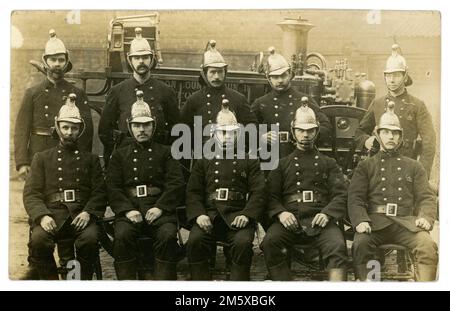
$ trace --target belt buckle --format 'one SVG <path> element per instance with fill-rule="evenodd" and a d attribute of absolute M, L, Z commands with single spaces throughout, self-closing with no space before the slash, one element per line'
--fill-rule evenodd
<path fill-rule="evenodd" d="M 314 201 L 313 196 L 313 191 L 303 191 L 302 194 L 302 201 L 306 203 L 309 203 Z"/>
<path fill-rule="evenodd" d="M 220 188 L 216 190 L 217 194 L 216 200 L 221 201 L 227 201 L 228 199 L 229 189 L 227 188 Z"/>
<path fill-rule="evenodd" d="M 75 190 L 64 190 L 64 202 L 75 202 Z"/>
<path fill-rule="evenodd" d="M 398 205 L 395 203 L 387 203 L 386 206 L 386 210 L 385 215 L 388 216 L 397 216 L 397 211 Z"/>
<path fill-rule="evenodd" d="M 289 141 L 289 132 L 287 131 L 281 131 L 277 134 L 279 135 L 279 140 L 281 143 L 285 143 Z"/>
<path fill-rule="evenodd" d="M 147 192 L 147 186 L 145 185 L 139 185 L 137 186 L 136 187 L 136 196 L 139 197 L 147 197 L 148 193 Z"/>

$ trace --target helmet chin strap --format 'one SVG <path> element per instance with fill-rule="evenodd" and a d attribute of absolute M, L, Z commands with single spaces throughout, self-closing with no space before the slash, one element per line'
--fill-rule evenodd
<path fill-rule="evenodd" d="M 386 152 L 390 153 L 394 153 L 396 152 L 402 147 L 403 143 L 403 134 L 401 131 L 401 136 L 399 142 L 395 148 L 391 149 L 387 149 L 380 136 L 379 135 L 379 128 L 375 128 L 374 133 L 374 135 L 379 143 L 382 149 Z"/>
<path fill-rule="evenodd" d="M 70 65 L 69 57 L 68 53 L 65 53 L 66 57 L 66 63 L 62 70 L 63 75 L 68 71 L 69 63 Z M 42 55 L 42 58 L 41 58 L 43 65 L 44 63 L 44 68 L 47 73 L 50 71 L 51 71 L 51 69 L 48 64 L 46 60 L 46 56 Z M 50 56 L 49 54 L 48 56 Z"/>
<path fill-rule="evenodd" d="M 208 87 L 212 88 L 216 88 L 215 87 L 211 85 L 211 84 L 207 78 L 205 74 L 205 69 L 206 71 L 208 67 L 204 67 L 200 72 L 200 74 L 203 79 L 208 86 Z M 227 73 L 227 66 L 225 66 L 224 69 L 225 71 L 223 84 L 224 84 L 226 79 Z"/>
<path fill-rule="evenodd" d="M 402 79 L 401 82 L 395 91 L 392 91 L 393 92 L 394 92 L 400 88 L 402 84 L 404 88 L 406 87 L 405 84 L 407 77 L 407 71 L 405 71 Z M 385 84 L 389 91 L 391 91 L 389 88 L 389 87 L 386 81 L 386 77 L 385 80 L 384 78 Z"/>
<path fill-rule="evenodd" d="M 55 129 L 57 133 L 60 140 L 64 140 L 63 134 L 62 134 L 60 129 L 59 126 L 59 121 L 57 121 L 57 117 L 55 117 Z M 85 123 L 83 119 L 81 119 L 82 122 L 80 126 L 80 132 L 76 138 L 75 141 L 79 141 L 78 140 L 83 134 L 85 130 Z"/>
<path fill-rule="evenodd" d="M 133 138 L 135 142 L 139 143 L 136 138 L 132 131 L 131 127 L 131 123 L 129 119 L 127 119 L 127 127 L 130 134 Z M 156 119 L 153 121 L 150 122 L 153 123 L 153 127 L 152 132 L 148 141 L 151 141 L 153 138 L 156 131 Z"/>
<path fill-rule="evenodd" d="M 151 61 L 149 67 L 149 71 L 150 71 L 155 68 L 156 64 L 155 63 L 155 58 L 153 54 L 149 54 L 151 57 Z M 132 68 L 133 72 L 134 72 L 138 73 L 137 72 L 136 68 L 134 67 L 131 61 L 131 57 L 133 56 L 127 56 L 127 61 L 131 68 Z"/>
<path fill-rule="evenodd" d="M 270 77 L 268 73 L 266 73 L 266 79 L 268 80 L 269 84 L 273 90 L 276 90 L 275 86 L 272 83 L 270 79 Z M 284 89 L 288 89 L 291 85 L 291 83 L 290 83 L 295 76 L 292 74 L 292 70 L 291 69 L 287 69 L 290 71 L 290 75 L 291 77 L 289 81 L 289 83 L 287 87 Z"/>

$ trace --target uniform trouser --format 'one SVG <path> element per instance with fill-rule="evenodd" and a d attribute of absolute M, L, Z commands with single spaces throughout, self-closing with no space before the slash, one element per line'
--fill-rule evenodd
<path fill-rule="evenodd" d="M 114 240 L 113 251 L 115 262 L 124 262 L 138 260 L 141 256 L 141 252 L 147 252 L 147 250 L 143 249 L 139 241 L 140 238 L 149 238 L 150 243 L 145 243 L 146 246 L 151 247 L 155 258 L 165 262 L 176 262 L 179 249 L 179 246 L 177 242 L 177 228 L 175 223 L 165 223 L 159 226 L 149 225 L 144 221 L 135 225 L 127 217 L 119 217 L 116 221 L 114 227 Z"/>
<path fill-rule="evenodd" d="M 288 250 L 295 244 L 301 244 L 305 243 L 315 245 L 320 249 L 324 261 L 328 270 L 336 268 L 346 268 L 347 262 L 347 252 L 344 238 L 340 229 L 334 223 L 330 222 L 326 227 L 322 229 L 319 235 L 312 237 L 307 237 L 303 235 L 299 235 L 286 229 L 279 221 L 272 224 L 267 232 L 261 245 L 261 249 L 263 250 L 266 264 L 269 269 L 280 265 L 288 260 Z"/>
<path fill-rule="evenodd" d="M 212 250 L 216 245 L 216 241 L 223 241 L 230 245 L 229 254 L 232 264 L 236 265 L 250 267 L 253 255 L 253 243 L 255 231 L 255 227 L 251 223 L 244 228 L 237 230 L 233 230 L 229 228 L 219 215 L 214 220 L 212 233 L 210 234 L 203 230 L 196 224 L 192 227 L 187 244 L 187 256 L 190 263 L 194 264 L 202 262 L 207 263 Z M 210 269 L 206 263 L 205 269 Z"/>
<path fill-rule="evenodd" d="M 46 232 L 39 224 L 32 228 L 30 243 L 29 243 L 31 252 L 30 261 L 40 270 L 55 266 L 53 254 L 55 243 L 58 245 L 58 253 L 61 258 L 60 263 L 64 266 L 68 261 L 73 258 L 76 251 L 76 257 L 79 261 L 81 265 L 81 277 L 85 276 L 92 277 L 93 265 L 98 257 L 98 239 L 99 231 L 98 227 L 95 223 L 91 222 L 84 229 L 80 231 L 75 230 L 70 224 L 72 220 L 70 217 L 59 230 L 55 234 Z M 75 246 L 75 253 L 73 249 Z"/>
<path fill-rule="evenodd" d="M 412 232 L 398 224 L 394 223 L 380 230 L 374 231 L 370 234 L 362 233 L 355 233 L 352 249 L 354 265 L 366 265 L 368 261 L 376 258 L 376 252 L 378 245 L 391 243 L 403 245 L 409 249 L 411 249 L 417 264 L 428 265 L 436 265 L 438 261 L 437 246 L 435 242 L 431 238 L 430 234 L 426 231 Z"/>

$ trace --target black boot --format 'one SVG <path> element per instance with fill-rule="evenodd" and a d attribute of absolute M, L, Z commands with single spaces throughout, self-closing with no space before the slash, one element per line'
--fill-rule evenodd
<path fill-rule="evenodd" d="M 367 280 L 367 276 L 369 271 L 364 263 L 359 265 L 355 265 L 354 268 L 355 275 L 355 279 L 359 279 L 361 281 L 365 281 Z"/>
<path fill-rule="evenodd" d="M 118 280 L 136 280 L 137 268 L 136 259 L 131 260 L 119 262 L 115 261 L 114 264 L 115 269 Z"/>
<path fill-rule="evenodd" d="M 41 262 L 37 264 L 36 265 L 36 269 L 38 273 L 39 277 L 39 280 L 59 280 L 59 277 L 55 261 L 50 261 L 46 262 Z"/>
<path fill-rule="evenodd" d="M 347 270 L 344 268 L 330 268 L 328 272 L 329 281 L 347 281 Z"/>
<path fill-rule="evenodd" d="M 177 279 L 176 262 L 170 262 L 157 259 L 155 259 L 155 267 L 154 274 L 155 280 L 175 280 Z"/>
<path fill-rule="evenodd" d="M 282 261 L 281 263 L 275 266 L 271 267 L 268 268 L 271 280 L 276 281 L 290 281 L 292 280 L 291 271 L 290 267 L 286 261 Z"/>
<path fill-rule="evenodd" d="M 415 275 L 416 281 L 423 282 L 437 281 L 436 280 L 437 265 L 431 265 L 417 264 L 416 266 Z"/>
<path fill-rule="evenodd" d="M 77 258 L 77 259 L 80 264 L 81 271 L 80 275 L 80 279 L 83 280 L 92 280 L 94 271 L 94 266 L 92 262 L 93 261 L 89 261 L 82 258 Z"/>
<path fill-rule="evenodd" d="M 191 263 L 189 264 L 191 273 L 191 280 L 211 280 L 211 276 L 209 268 L 209 262 L 207 261 L 203 261 L 201 262 L 195 263 Z"/>
<path fill-rule="evenodd" d="M 250 265 L 238 265 L 233 263 L 231 266 L 230 272 L 230 280 L 233 281 L 249 281 L 250 279 Z"/>

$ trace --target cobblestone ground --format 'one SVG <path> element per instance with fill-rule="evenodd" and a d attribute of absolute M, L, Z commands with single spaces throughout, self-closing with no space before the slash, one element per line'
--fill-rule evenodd
<path fill-rule="evenodd" d="M 11 280 L 19 280 L 24 276 L 27 266 L 27 254 L 28 228 L 27 217 L 22 202 L 22 197 L 23 183 L 13 179 L 10 183 L 10 206 L 9 249 L 9 275 Z M 251 279 L 254 281 L 262 281 L 267 280 L 267 271 L 262 252 L 258 246 L 264 235 L 263 231 L 260 227 L 259 234 L 255 236 L 253 262 L 251 268 Z M 116 280 L 112 257 L 103 249 L 100 249 L 100 256 L 103 278 L 105 280 Z M 222 248 L 218 246 L 216 258 L 216 267 L 213 272 L 213 279 L 219 281 L 227 279 L 225 259 Z M 292 266 L 294 280 L 311 280 L 310 269 L 298 263 L 294 260 Z M 179 262 L 177 268 L 179 280 L 189 280 L 189 270 L 186 258 Z M 391 253 L 386 259 L 387 272 L 392 272 L 396 270 L 396 258 L 395 253 Z M 432 233 L 433 238 L 438 241 L 439 226 L 437 224 Z M 185 242 L 188 237 L 188 231 L 182 230 L 182 237 Z M 349 272 L 349 280 L 354 280 L 353 274 Z M 320 276 L 315 275 L 314 280 L 322 278 L 321 274 Z"/>

